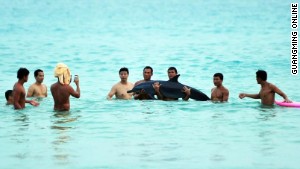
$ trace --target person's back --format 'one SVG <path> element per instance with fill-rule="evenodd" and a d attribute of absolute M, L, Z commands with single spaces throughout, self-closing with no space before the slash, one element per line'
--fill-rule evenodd
<path fill-rule="evenodd" d="M 80 92 L 79 83 L 79 79 L 77 78 L 74 79 L 74 83 L 76 84 L 76 91 L 70 86 L 71 78 L 70 71 L 66 64 L 60 63 L 58 63 L 54 71 L 54 76 L 58 78 L 58 82 L 55 83 L 51 85 L 51 93 L 53 97 L 54 101 L 54 110 L 59 111 L 68 111 L 70 108 L 70 101 L 69 99 L 71 94 L 73 97 L 80 98 Z"/>
<path fill-rule="evenodd" d="M 69 98 L 71 94 L 70 95 L 70 90 L 71 90 L 69 85 L 63 85 L 58 82 L 51 86 L 51 92 L 54 99 L 54 109 L 57 110 L 68 110 L 70 109 L 70 105 Z"/>

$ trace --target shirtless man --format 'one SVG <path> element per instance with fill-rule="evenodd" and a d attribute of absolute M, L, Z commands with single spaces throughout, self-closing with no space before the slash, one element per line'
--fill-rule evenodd
<path fill-rule="evenodd" d="M 258 70 L 256 73 L 256 77 L 257 83 L 261 85 L 261 89 L 259 93 L 257 94 L 251 94 L 241 93 L 239 94 L 239 98 L 243 99 L 245 97 L 249 97 L 255 99 L 261 99 L 261 103 L 264 105 L 273 105 L 274 103 L 275 97 L 275 93 L 279 94 L 283 98 L 285 102 L 291 102 L 288 98 L 286 94 L 284 93 L 278 88 L 274 85 L 268 82 L 267 81 L 267 72 L 263 70 Z"/>
<path fill-rule="evenodd" d="M 111 89 L 107 96 L 107 99 L 111 100 L 114 95 L 118 99 L 132 99 L 132 93 L 127 93 L 127 91 L 132 89 L 133 88 L 133 84 L 132 83 L 127 81 L 129 74 L 129 69 L 124 67 L 119 70 L 119 76 L 121 80 L 121 81 L 114 85 Z"/>
<path fill-rule="evenodd" d="M 26 93 L 24 86 L 23 86 L 28 80 L 29 71 L 25 68 L 20 68 L 17 73 L 18 82 L 15 83 L 13 89 L 13 104 L 15 109 L 21 109 L 25 108 L 25 103 L 29 103 L 34 106 L 38 106 L 39 104 L 39 103 L 33 100 L 27 100 L 25 99 Z"/>
<path fill-rule="evenodd" d="M 213 82 L 216 87 L 212 88 L 211 93 L 211 100 L 214 102 L 227 102 L 228 100 L 229 94 L 229 90 L 222 85 L 223 79 L 223 74 L 221 73 L 215 73 L 213 77 Z"/>
<path fill-rule="evenodd" d="M 74 90 L 70 84 L 71 82 L 71 78 L 66 81 L 65 77 L 70 76 L 65 72 L 69 72 L 68 68 L 66 65 L 62 64 L 58 64 L 55 70 L 55 71 L 60 68 L 58 67 L 60 66 L 66 69 L 64 71 L 64 76 L 58 76 L 61 74 L 56 74 L 56 77 L 58 77 L 58 82 L 55 83 L 51 85 L 51 93 L 53 97 L 54 101 L 54 110 L 59 111 L 69 111 L 70 107 L 70 95 L 76 98 L 80 98 L 80 91 L 79 82 L 79 78 L 75 78 L 74 81 L 74 82 L 76 85 L 76 91 Z M 65 79 L 60 79 L 60 78 L 64 78 Z"/>
<path fill-rule="evenodd" d="M 146 66 L 143 70 L 143 75 L 144 79 L 142 80 L 137 81 L 134 85 L 135 86 L 144 82 L 150 81 L 153 74 L 153 71 L 152 67 L 148 66 Z M 146 94 L 142 92 L 140 93 L 135 93 L 134 95 L 134 99 L 145 100 L 145 99 L 149 99 L 149 96 Z"/>
<path fill-rule="evenodd" d="M 158 98 L 159 99 L 167 101 L 177 100 L 179 99 L 169 98 L 168 98 L 162 95 L 159 90 L 160 84 L 157 82 L 153 84 L 153 88 L 154 88 Z M 169 67 L 167 71 L 169 79 L 169 80 L 176 76 L 177 74 L 177 69 L 174 67 Z M 189 99 L 190 95 L 190 89 L 188 87 L 184 86 L 182 90 L 182 92 L 186 93 L 186 96 L 183 98 L 182 99 L 186 101 Z"/>
<path fill-rule="evenodd" d="M 40 69 L 36 69 L 38 70 L 35 70 L 34 74 L 36 81 L 35 83 L 30 86 L 27 93 L 27 97 L 47 97 L 47 88 L 45 84 L 42 84 L 44 79 L 44 72 Z"/>

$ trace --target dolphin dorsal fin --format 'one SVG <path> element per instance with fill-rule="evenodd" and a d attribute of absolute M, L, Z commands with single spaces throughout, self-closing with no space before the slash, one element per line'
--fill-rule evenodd
<path fill-rule="evenodd" d="M 178 84 L 178 79 L 180 75 L 181 74 L 178 74 L 169 80 L 167 81 L 173 82 L 177 82 Z"/>

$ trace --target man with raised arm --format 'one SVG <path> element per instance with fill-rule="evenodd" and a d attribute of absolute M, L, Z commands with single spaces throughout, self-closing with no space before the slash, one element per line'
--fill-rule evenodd
<path fill-rule="evenodd" d="M 59 111 L 69 111 L 70 107 L 70 95 L 76 98 L 80 98 L 79 78 L 74 79 L 74 82 L 76 86 L 76 91 L 74 90 L 70 84 L 72 79 L 71 76 L 70 70 L 69 70 L 68 66 L 62 63 L 58 63 L 54 71 L 54 75 L 59 80 L 55 83 L 51 85 L 51 93 L 53 97 L 54 101 L 54 110 Z"/>

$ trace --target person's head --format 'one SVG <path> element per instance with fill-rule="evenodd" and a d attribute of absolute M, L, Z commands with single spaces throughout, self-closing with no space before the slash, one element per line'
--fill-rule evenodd
<path fill-rule="evenodd" d="M 174 67 L 169 67 L 167 73 L 168 71 L 168 75 L 169 79 L 170 79 L 176 76 L 177 74 L 177 69 Z"/>
<path fill-rule="evenodd" d="M 24 79 L 25 83 L 26 81 L 27 83 L 29 72 L 26 68 L 20 68 L 17 73 L 17 77 L 19 80 Z"/>
<path fill-rule="evenodd" d="M 217 87 L 222 85 L 223 79 L 223 74 L 221 73 L 215 73 L 213 77 L 213 82 L 216 87 L 217 85 Z"/>
<path fill-rule="evenodd" d="M 151 76 L 153 75 L 153 71 L 152 67 L 148 66 L 146 66 L 143 70 L 143 76 L 145 81 L 147 81 L 151 80 Z"/>
<path fill-rule="evenodd" d="M 13 91 L 11 90 L 7 90 L 5 93 L 5 97 L 7 101 L 7 104 L 13 104 Z"/>
<path fill-rule="evenodd" d="M 34 76 L 36 80 L 36 82 L 41 83 L 43 82 L 44 78 L 44 74 L 43 70 L 39 69 L 37 69 L 36 71 L 35 69 Z"/>
<path fill-rule="evenodd" d="M 258 70 L 256 73 L 257 84 L 258 82 L 260 85 L 261 81 L 266 81 L 267 79 L 267 72 L 263 70 Z"/>
<path fill-rule="evenodd" d="M 124 67 L 123 67 L 119 70 L 119 74 L 121 81 L 127 81 L 128 75 L 129 77 L 129 72 L 128 68 Z"/>

